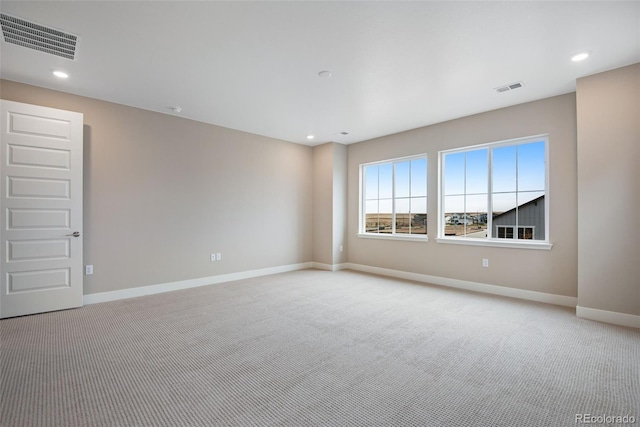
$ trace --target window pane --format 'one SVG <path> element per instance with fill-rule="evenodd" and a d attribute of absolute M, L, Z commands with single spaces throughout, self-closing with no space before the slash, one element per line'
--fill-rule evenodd
<path fill-rule="evenodd" d="M 401 233 L 406 234 L 410 232 L 410 199 L 406 198 L 401 199 L 396 199 L 396 233 Z"/>
<path fill-rule="evenodd" d="M 459 225 L 460 216 L 464 211 L 464 196 L 444 196 L 444 232 L 446 236 L 452 236 L 464 234 L 464 227 Z"/>
<path fill-rule="evenodd" d="M 518 226 L 531 228 L 534 236 L 528 239 L 545 240 L 545 201 L 544 192 L 532 192 L 530 193 L 518 193 L 519 204 L 518 213 Z"/>
<path fill-rule="evenodd" d="M 541 141 L 533 143 L 520 145 L 518 147 L 518 191 L 545 191 L 545 143 Z"/>
<path fill-rule="evenodd" d="M 466 212 L 472 216 L 476 216 L 483 213 L 487 213 L 487 207 L 488 201 L 486 193 L 481 195 L 472 195 L 466 196 Z"/>
<path fill-rule="evenodd" d="M 509 146 L 505 147 L 495 148 L 492 151 L 492 190 L 494 193 L 499 192 L 509 192 L 516 191 L 516 177 L 516 146 Z"/>
<path fill-rule="evenodd" d="M 379 202 L 379 213 L 382 214 L 391 215 L 392 213 L 392 199 L 380 199 Z"/>
<path fill-rule="evenodd" d="M 460 214 L 464 212 L 464 196 L 445 196 L 444 201 L 444 205 L 445 203 L 444 209 L 445 215 Z"/>
<path fill-rule="evenodd" d="M 488 192 L 488 149 L 483 149 L 466 152 L 466 194 L 480 194 Z"/>
<path fill-rule="evenodd" d="M 378 199 L 378 165 L 371 165 L 364 168 L 365 180 L 365 200 Z"/>
<path fill-rule="evenodd" d="M 416 214 L 426 214 L 427 197 L 415 197 L 411 199 L 411 213 Z"/>
<path fill-rule="evenodd" d="M 405 162 L 399 162 L 395 164 L 395 197 L 410 197 L 410 161 Z"/>
<path fill-rule="evenodd" d="M 379 202 L 379 220 L 380 224 L 379 227 L 381 233 L 392 233 L 392 199 L 380 199 Z"/>
<path fill-rule="evenodd" d="M 393 164 L 389 163 L 379 165 L 379 198 L 392 198 L 393 173 Z"/>
<path fill-rule="evenodd" d="M 451 153 L 449 154 L 445 154 L 444 159 L 444 195 L 464 194 L 464 169 L 465 153 Z"/>
<path fill-rule="evenodd" d="M 378 210 L 378 201 L 376 200 L 365 201 L 365 213 L 367 214 L 371 214 L 375 213 L 376 215 L 379 211 Z"/>
<path fill-rule="evenodd" d="M 411 160 L 411 197 L 427 196 L 427 189 L 426 184 L 427 178 L 427 163 L 426 158 Z"/>
<path fill-rule="evenodd" d="M 365 201 L 365 232 L 378 232 L 379 227 L 378 212 L 378 200 Z"/>
<path fill-rule="evenodd" d="M 508 225 L 515 225 L 515 217 L 516 197 L 516 193 L 504 193 L 500 194 L 494 194 L 492 198 L 493 214 L 494 220 L 497 216 L 509 214 L 513 214 L 513 221 Z"/>
<path fill-rule="evenodd" d="M 501 194 L 495 194 L 492 196 L 493 212 L 492 221 L 494 233 L 498 226 L 516 226 L 516 193 L 503 193 Z"/>
<path fill-rule="evenodd" d="M 419 197 L 410 199 L 411 221 L 411 234 L 427 234 L 427 197 Z"/>
<path fill-rule="evenodd" d="M 482 195 L 471 195 L 466 197 L 466 209 L 467 211 L 463 219 L 467 227 L 466 232 L 466 237 L 481 238 L 486 238 L 487 234 L 486 230 L 487 226 L 487 215 L 488 203 L 487 194 Z"/>

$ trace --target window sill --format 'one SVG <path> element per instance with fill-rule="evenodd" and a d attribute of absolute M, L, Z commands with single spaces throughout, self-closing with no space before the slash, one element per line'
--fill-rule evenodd
<path fill-rule="evenodd" d="M 428 242 L 428 236 L 424 235 L 420 236 L 414 235 L 400 235 L 396 234 L 394 235 L 390 235 L 370 233 L 359 233 L 357 236 L 360 238 L 372 239 L 387 240 L 409 241 L 420 242 Z"/>
<path fill-rule="evenodd" d="M 513 241 L 504 241 L 496 239 L 485 239 L 463 238 L 441 238 L 436 238 L 437 243 L 453 244 L 478 246 L 511 248 L 522 249 L 545 250 L 552 250 L 553 244 L 546 242 L 535 242 Z"/>

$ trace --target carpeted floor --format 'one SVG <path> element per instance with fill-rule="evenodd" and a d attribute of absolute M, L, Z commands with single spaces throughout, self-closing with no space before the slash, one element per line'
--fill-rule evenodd
<path fill-rule="evenodd" d="M 347 271 L 335 272 L 307 270 L 89 306 L 79 309 L 1 320 L 0 325 L 1 388 L 0 426 L 275 426 L 575 426 L 576 414 L 633 416 L 640 423 L 640 331 L 579 319 L 571 309 L 455 290 Z"/>

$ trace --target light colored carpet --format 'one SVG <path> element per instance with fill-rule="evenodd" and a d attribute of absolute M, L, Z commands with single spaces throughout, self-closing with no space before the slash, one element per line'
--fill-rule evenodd
<path fill-rule="evenodd" d="M 576 413 L 640 416 L 640 331 L 579 319 L 571 309 L 442 288 L 347 271 L 333 272 L 307 270 L 89 306 L 80 309 L 2 320 L 0 324 L 1 349 L 0 424 L 6 426 L 406 426 L 574 426 Z"/>

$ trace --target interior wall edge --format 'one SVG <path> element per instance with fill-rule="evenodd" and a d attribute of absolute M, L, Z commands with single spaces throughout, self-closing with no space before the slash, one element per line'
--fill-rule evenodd
<path fill-rule="evenodd" d="M 312 264 L 312 268 L 329 271 L 339 271 L 347 269 L 347 263 L 329 264 L 321 263 L 317 262 L 313 262 Z"/>

